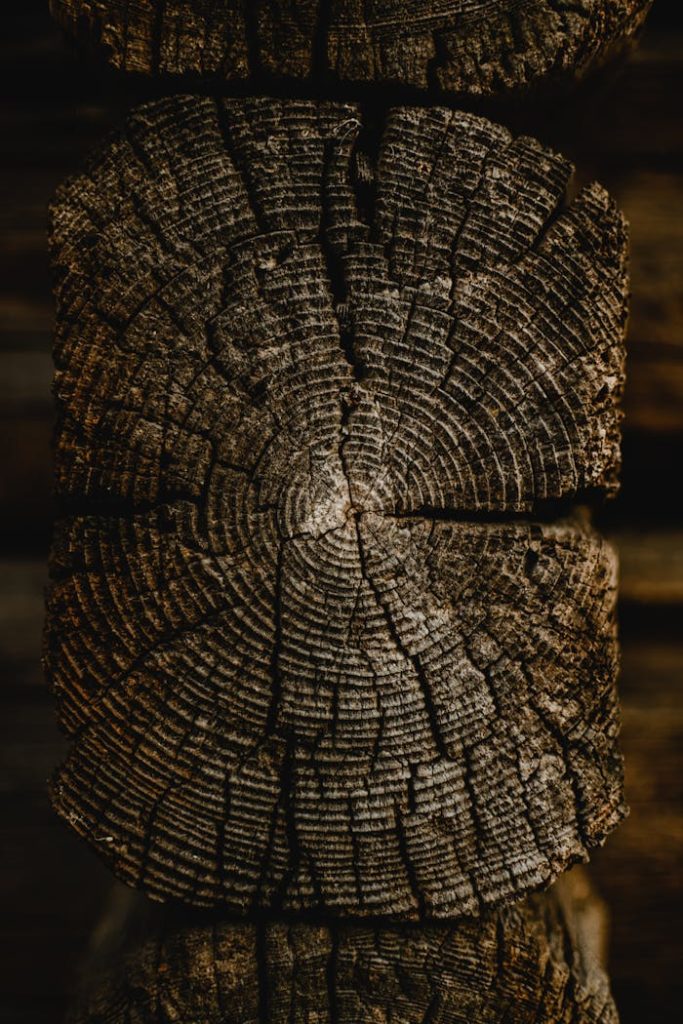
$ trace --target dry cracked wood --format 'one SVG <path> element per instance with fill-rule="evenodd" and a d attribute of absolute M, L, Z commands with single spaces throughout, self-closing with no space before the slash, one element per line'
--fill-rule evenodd
<path fill-rule="evenodd" d="M 100 946 L 91 963 L 84 989 L 69 1018 L 70 1024 L 162 1024 L 191 1021 L 195 1024 L 251 1024 L 258 1021 L 276 1024 L 463 1024 L 616 1024 L 617 1016 L 602 965 L 604 914 L 582 875 L 572 872 L 546 894 L 532 896 L 512 906 L 460 924 L 398 928 L 275 922 L 258 925 L 199 919 L 150 910 L 136 901 L 131 908 L 114 904 L 100 927 Z"/>
<path fill-rule="evenodd" d="M 198 904 L 331 908 L 340 913 L 413 917 L 470 914 L 548 882 L 602 839 L 623 815 L 615 692 L 614 557 L 608 546 L 576 515 L 547 522 L 548 512 L 590 491 L 615 489 L 626 283 L 624 222 L 608 195 L 591 184 L 566 206 L 567 161 L 480 118 L 441 109 L 397 109 L 374 131 L 354 105 L 184 97 L 152 104 L 132 114 L 122 135 L 57 197 L 52 235 L 57 287 L 58 492 L 62 507 L 52 553 L 46 664 L 73 747 L 53 786 L 54 805 L 127 882 Z"/>
<path fill-rule="evenodd" d="M 578 76 L 639 29 L 652 0 L 365 0 L 133 0 L 52 0 L 51 9 L 61 24 L 91 45 L 96 45 L 116 67 L 143 73 L 196 73 L 229 80 L 262 81 L 269 76 L 311 79 L 319 85 L 331 81 L 401 85 L 460 95 L 488 96 L 523 89 L 537 82 Z"/>

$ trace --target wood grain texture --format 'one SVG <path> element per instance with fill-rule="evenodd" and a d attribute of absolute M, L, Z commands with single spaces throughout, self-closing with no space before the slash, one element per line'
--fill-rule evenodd
<path fill-rule="evenodd" d="M 82 955 L 108 883 L 106 872 L 85 847 L 81 848 L 50 811 L 43 797 L 46 775 L 63 753 L 63 740 L 54 727 L 51 705 L 43 686 L 38 658 L 42 617 L 42 593 L 46 572 L 42 561 L 25 562 L 3 561 L 0 567 L 0 665 L 4 670 L 0 681 L 7 696 L 16 694 L 1 718 L 4 826 L 2 892 L 6 926 L 2 941 L 2 1011 L 7 1019 L 52 1024 L 73 976 L 75 958 Z M 680 935 L 674 930 L 664 944 L 671 921 L 677 921 L 683 904 L 680 865 L 683 842 L 683 817 L 680 791 L 683 720 L 680 685 L 683 678 L 683 648 L 674 623 L 675 636 L 657 642 L 627 635 L 623 641 L 620 686 L 624 719 L 622 738 L 626 771 L 626 792 L 631 811 L 627 820 L 591 859 L 590 870 L 610 908 L 609 975 L 623 1022 L 666 1021 L 675 1005 L 681 950 Z M 29 962 L 36 951 L 45 951 L 46 965 L 27 996 Z M 113 919 L 114 931 L 120 929 L 120 918 Z"/>
<path fill-rule="evenodd" d="M 486 96 L 523 90 L 542 81 L 578 77 L 639 29 L 652 0 L 454 0 L 251 0 L 134 0 L 52 0 L 51 8 L 57 20 L 79 38 L 99 50 L 114 67 L 148 74 L 189 73 L 254 83 L 283 76 L 317 82 L 380 83 L 429 89 L 439 94 Z"/>
<path fill-rule="evenodd" d="M 599 185 L 587 186 L 566 208 L 563 199 L 571 168 L 563 159 L 480 118 L 443 110 L 396 109 L 373 137 L 355 106 L 258 100 L 221 102 L 189 97 L 153 103 L 130 116 L 125 133 L 59 195 L 52 224 L 58 311 L 56 391 L 60 406 L 56 472 L 62 509 L 52 553 L 46 662 L 73 750 L 53 785 L 54 806 L 132 884 L 199 904 L 332 908 L 339 913 L 412 917 L 471 914 L 545 884 L 603 839 L 623 814 L 615 693 L 614 558 L 609 548 L 578 516 L 543 523 L 541 515 L 592 490 L 615 490 L 625 314 L 625 238 L 622 217 Z"/>
<path fill-rule="evenodd" d="M 428 1021 L 455 1024 L 616 1024 L 617 1017 L 601 962 L 605 916 L 583 876 L 573 872 L 547 894 L 533 896 L 511 907 L 459 925 L 392 928 L 271 922 L 260 925 L 199 920 L 152 910 L 138 899 L 129 907 L 114 902 L 99 929 L 99 948 L 92 959 L 84 990 L 69 1018 L 70 1024 L 161 1024 L 170 1021 L 191 1021 L 195 1024 L 243 1024 L 260 1021 L 318 1024 L 381 1024 Z"/>

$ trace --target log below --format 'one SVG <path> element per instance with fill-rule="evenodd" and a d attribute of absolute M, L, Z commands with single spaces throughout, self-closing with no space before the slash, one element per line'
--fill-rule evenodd
<path fill-rule="evenodd" d="M 95 0 L 51 0 L 53 15 L 69 32 L 100 52 L 114 67 L 147 74 L 190 73 L 220 79 L 250 82 L 254 86 L 281 78 L 309 79 L 319 87 L 334 82 L 414 87 L 440 95 L 485 97 L 526 90 L 534 84 L 576 79 L 635 34 L 651 5 L 651 0 L 440 0 L 293 0 Z"/>
<path fill-rule="evenodd" d="M 355 106 L 257 100 L 220 102 L 188 97 L 154 103 L 131 115 L 124 133 L 58 197 L 52 231 L 58 302 L 56 393 L 60 408 L 56 463 L 61 510 L 52 553 L 46 664 L 73 747 L 52 788 L 55 807 L 125 880 L 154 894 L 237 909 L 327 907 L 339 913 L 412 917 L 470 915 L 547 883 L 603 839 L 623 815 L 615 690 L 615 556 L 579 515 L 551 519 L 589 491 L 611 494 L 616 485 L 626 286 L 624 223 L 610 198 L 595 184 L 565 202 L 571 168 L 563 158 L 479 118 L 440 109 L 398 109 L 374 132 Z"/>
<path fill-rule="evenodd" d="M 114 904 L 100 927 L 99 948 L 95 949 L 82 992 L 69 1017 L 69 1024 L 164 1024 L 187 1021 L 198 1024 L 422 1024 L 618 1024 L 603 966 L 604 912 L 583 875 L 574 870 L 549 891 L 478 919 L 447 925 L 396 928 L 287 922 L 260 924 L 234 923 L 153 909 L 138 896 L 126 912 Z M 125 935 L 122 948 L 115 948 L 121 934 Z"/>

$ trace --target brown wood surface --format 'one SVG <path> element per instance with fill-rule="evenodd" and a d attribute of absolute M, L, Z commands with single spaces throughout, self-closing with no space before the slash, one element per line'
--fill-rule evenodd
<path fill-rule="evenodd" d="M 637 562 L 641 529 L 663 557 L 649 560 L 646 591 L 671 595 L 656 604 L 624 597 L 621 603 L 623 732 L 629 817 L 593 860 L 611 915 L 610 973 L 623 1024 L 671 1024 L 681 1006 L 680 955 L 682 816 L 677 784 L 681 776 L 679 728 L 683 661 L 680 632 L 680 590 L 667 552 L 679 551 L 678 474 L 671 469 L 683 459 L 683 394 L 679 387 L 683 237 L 675 206 L 681 187 L 680 95 L 683 90 L 683 39 L 678 29 L 679 5 L 656 0 L 641 45 L 620 74 L 527 123 L 520 114 L 521 127 L 573 157 L 584 180 L 597 177 L 617 199 L 631 223 L 633 311 L 629 347 L 622 491 L 607 519 L 613 541 L 625 528 Z M 13 101 L 0 109 L 3 203 L 0 215 L 0 381 L 2 385 L 2 545 L 0 639 L 3 696 L 2 737 L 3 872 L 0 881 L 4 914 L 1 952 L 0 1021 L 59 1022 L 76 960 L 85 945 L 108 874 L 50 813 L 44 784 L 65 753 L 65 744 L 54 727 L 51 700 L 44 691 L 39 661 L 44 565 L 52 517 L 50 443 L 52 415 L 49 391 L 52 310 L 45 241 L 47 201 L 59 181 L 79 168 L 94 145 L 117 124 L 127 104 L 145 97 L 138 88 L 89 72 L 67 55 L 41 1 L 26 0 L 7 11 L 0 69 L 5 95 Z M 632 577 L 627 588 L 644 586 Z"/>
<path fill-rule="evenodd" d="M 284 77 L 306 80 L 316 90 L 330 81 L 412 87 L 440 95 L 476 96 L 525 91 L 531 86 L 575 79 L 631 38 L 641 25 L 652 0 L 438 0 L 207 0 L 50 0 L 54 16 L 70 33 L 118 69 L 149 74 L 192 74 L 246 82 L 252 87 Z"/>
<path fill-rule="evenodd" d="M 43 561 L 4 561 L 0 565 L 0 649 L 7 706 L 2 722 L 5 837 L 3 886 L 6 928 L 2 938 L 4 1020 L 56 1020 L 66 990 L 72 985 L 76 960 L 82 955 L 99 901 L 109 883 L 108 873 L 67 833 L 48 810 L 45 786 L 54 765 L 65 754 L 65 742 L 55 733 L 52 706 L 36 656 L 40 644 L 46 571 Z M 623 744 L 626 761 L 626 790 L 632 813 L 594 858 L 590 868 L 608 899 L 611 920 L 610 973 L 624 1021 L 640 1021 L 643 1011 L 663 1022 L 677 999 L 679 950 L 673 926 L 683 910 L 680 875 L 683 822 L 680 798 L 680 759 L 682 719 L 680 688 L 683 669 L 683 644 L 659 625 L 661 636 L 650 639 L 635 635 L 624 643 L 621 693 L 624 706 Z M 29 955 L 41 949 L 52 952 L 40 977 L 27 991 Z M 623 612 L 629 622 L 631 609 L 624 605 Z"/>
<path fill-rule="evenodd" d="M 125 892 L 116 894 L 98 928 L 81 995 L 69 1019 L 74 1024 L 159 1024 L 171 1020 L 221 1024 L 243 1024 L 254 1020 L 300 1024 L 376 1024 L 380 1022 L 448 1021 L 454 1024 L 533 1024 L 616 1024 L 617 1017 L 602 964 L 605 934 L 605 912 L 578 869 L 561 879 L 548 893 L 532 896 L 509 908 L 457 924 L 401 927 L 304 923 L 300 921 L 231 922 L 161 909 Z"/>
<path fill-rule="evenodd" d="M 615 694 L 614 561 L 598 535 L 554 506 L 615 489 L 626 301 L 624 220 L 604 190 L 592 182 L 567 199 L 572 168 L 563 158 L 482 118 L 441 108 L 395 108 L 373 126 L 356 105 L 266 98 L 220 100 L 190 95 L 136 107 L 121 135 L 56 197 L 51 234 L 58 320 L 55 338 L 58 520 L 51 560 L 45 664 L 73 747 L 52 788 L 55 809 L 127 880 L 158 896 L 245 909 L 325 907 L 342 915 L 436 918 L 473 914 L 547 883 L 602 841 L 624 814 Z"/>

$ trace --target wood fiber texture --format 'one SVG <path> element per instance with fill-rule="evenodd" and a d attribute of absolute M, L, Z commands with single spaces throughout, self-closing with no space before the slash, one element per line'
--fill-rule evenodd
<path fill-rule="evenodd" d="M 437 94 L 488 96 L 524 89 L 544 80 L 577 77 L 638 30 L 652 0 L 378 0 L 127 0 L 52 0 L 51 8 L 57 20 L 73 34 L 100 50 L 114 67 L 142 73 L 194 73 L 220 79 L 257 82 L 283 76 L 317 82 L 380 83 L 428 89 Z"/>
<path fill-rule="evenodd" d="M 353 105 L 180 97 L 141 107 L 88 171 L 62 188 L 53 211 L 52 241 L 58 305 L 55 390 L 60 408 L 55 465 L 61 511 L 53 544 L 45 659 L 73 750 L 53 783 L 54 806 L 127 883 L 200 905 L 301 908 L 413 918 L 469 915 L 545 884 L 601 841 L 623 815 L 615 690 L 615 560 L 610 548 L 578 515 L 548 516 L 589 492 L 615 489 L 626 292 L 624 220 L 601 187 L 592 183 L 565 203 L 570 167 L 564 159 L 483 119 L 442 109 L 397 108 L 373 129 Z"/>
<path fill-rule="evenodd" d="M 128 939 L 117 953 L 104 947 L 70 1016 L 68 1024 L 165 1024 L 176 1021 L 197 1024 L 248 1024 L 269 1021 L 273 1024 L 512 1024 L 616 1024 L 617 1017 L 601 962 L 605 915 L 582 877 L 573 872 L 547 893 L 535 895 L 512 906 L 460 924 L 390 927 L 271 922 L 262 924 L 181 921 L 157 910 L 156 916 L 134 907 Z M 120 933 L 122 923 L 113 916 L 103 925 Z"/>

